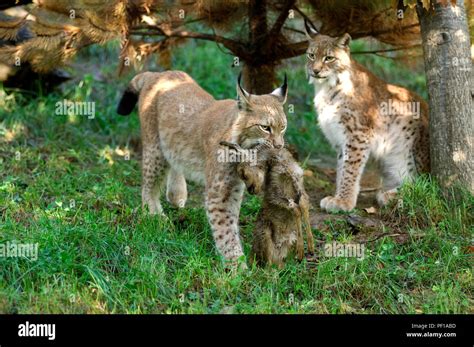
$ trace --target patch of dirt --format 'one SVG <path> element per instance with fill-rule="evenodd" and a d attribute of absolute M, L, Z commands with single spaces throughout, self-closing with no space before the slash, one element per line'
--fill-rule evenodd
<path fill-rule="evenodd" d="M 361 188 L 357 204 L 357 209 L 349 214 L 340 214 L 328 213 L 320 209 L 319 204 L 321 199 L 329 195 L 334 195 L 335 190 L 336 168 L 336 159 L 328 157 L 320 157 L 318 160 L 310 161 L 307 169 L 305 172 L 305 187 L 313 207 L 310 212 L 310 223 L 312 228 L 324 234 L 328 233 L 341 232 L 349 233 L 353 235 L 353 242 L 364 243 L 373 242 L 385 236 L 393 237 L 394 242 L 401 244 L 406 242 L 409 238 L 407 233 L 396 228 L 389 221 L 385 221 L 381 216 L 380 211 L 376 202 L 375 195 L 381 184 L 377 166 L 373 162 L 369 162 L 361 180 Z M 322 243 L 325 241 L 315 238 L 315 243 Z"/>

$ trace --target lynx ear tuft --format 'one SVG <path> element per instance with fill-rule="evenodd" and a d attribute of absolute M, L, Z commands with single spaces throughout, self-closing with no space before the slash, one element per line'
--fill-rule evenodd
<path fill-rule="evenodd" d="M 312 39 L 316 37 L 319 33 L 313 24 L 305 18 L 304 20 L 305 32 L 306 36 L 310 39 Z"/>
<path fill-rule="evenodd" d="M 251 94 L 244 90 L 242 86 L 241 85 L 241 81 L 242 73 L 240 73 L 238 77 L 237 86 L 237 93 L 239 109 L 246 109 L 250 108 L 251 102 Z"/>
<path fill-rule="evenodd" d="M 284 80 L 283 84 L 278 88 L 274 90 L 271 94 L 272 95 L 276 96 L 281 103 L 283 104 L 286 102 L 288 91 L 287 76 L 285 72 Z"/>

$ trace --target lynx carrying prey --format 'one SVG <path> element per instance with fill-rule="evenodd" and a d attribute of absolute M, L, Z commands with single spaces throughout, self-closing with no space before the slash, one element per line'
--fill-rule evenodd
<path fill-rule="evenodd" d="M 258 265 L 274 264 L 282 268 L 285 259 L 291 249 L 295 249 L 297 258 L 302 261 L 304 254 L 303 227 L 305 230 L 310 254 L 314 252 L 314 242 L 309 220 L 309 198 L 305 191 L 303 181 L 303 171 L 287 149 L 276 149 L 264 143 L 255 147 L 258 159 L 254 165 L 245 162 L 239 163 L 237 171 L 239 175 L 244 181 L 249 191 L 256 193 L 263 191 L 263 199 L 262 208 L 258 216 L 253 234 L 251 261 L 255 258 Z M 245 151 L 235 144 L 221 142 L 222 145 L 227 146 L 241 152 Z"/>
<path fill-rule="evenodd" d="M 239 144 L 243 148 L 249 148 L 268 140 L 276 149 L 284 146 L 283 136 L 287 125 L 286 117 L 283 108 L 287 93 L 286 77 L 283 85 L 270 94 L 258 96 L 249 94 L 240 87 L 240 78 L 237 86 L 238 100 L 216 100 L 204 90 L 186 73 L 177 71 L 159 73 L 147 72 L 137 75 L 130 83 L 122 98 L 118 108 L 118 114 L 127 115 L 132 111 L 138 99 L 143 149 L 142 170 L 142 206 L 147 206 L 151 214 L 161 214 L 160 187 L 167 176 L 167 186 L 166 197 L 171 204 L 183 208 L 187 198 L 186 179 L 205 185 L 207 214 L 218 250 L 225 258 L 233 263 L 243 255 L 238 226 L 240 208 L 244 186 L 236 171 L 236 163 L 218 161 L 219 141 L 226 141 Z"/>
<path fill-rule="evenodd" d="M 307 72 L 317 91 L 314 101 L 318 112 L 319 125 L 327 138 L 338 153 L 336 188 L 336 196 L 328 196 L 320 201 L 321 209 L 349 211 L 355 207 L 359 190 L 359 183 L 365 165 L 370 155 L 380 162 L 383 183 L 382 190 L 377 193 L 377 199 L 380 205 L 384 205 L 393 197 L 404 180 L 412 178 L 418 172 L 429 172 L 430 168 L 429 156 L 428 105 L 419 96 L 401 87 L 385 83 L 358 63 L 351 59 L 349 49 L 350 36 L 346 34 L 341 37 L 333 38 L 319 33 L 305 21 L 306 32 L 311 40 L 307 52 Z"/>

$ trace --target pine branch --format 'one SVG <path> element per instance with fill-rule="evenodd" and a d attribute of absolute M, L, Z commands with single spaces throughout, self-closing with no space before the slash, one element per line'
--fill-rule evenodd
<path fill-rule="evenodd" d="M 372 30 L 371 31 L 355 33 L 351 34 L 352 38 L 356 39 L 364 37 L 371 36 L 376 38 L 377 36 L 392 33 L 394 32 L 394 28 L 389 28 L 387 29 L 378 31 Z M 400 31 L 407 29 L 413 28 L 419 26 L 419 23 L 412 23 L 414 24 L 407 25 L 399 28 Z"/>
<path fill-rule="evenodd" d="M 200 17 L 196 18 L 193 18 L 183 22 L 182 20 L 172 20 L 165 22 L 168 24 L 172 27 L 175 27 L 186 26 L 186 25 L 202 21 L 206 19 L 205 17 Z M 134 30 L 141 29 L 149 29 L 154 27 L 146 24 L 141 24 L 133 27 Z"/>
<path fill-rule="evenodd" d="M 305 35 L 305 32 L 301 30 L 296 29 L 291 27 L 283 26 L 283 29 L 286 30 L 298 33 L 304 35 Z"/>
<path fill-rule="evenodd" d="M 402 60 L 406 58 L 405 56 L 389 56 L 379 53 L 374 53 L 375 55 L 379 57 L 396 61 L 397 60 Z M 420 58 L 424 56 L 421 54 L 417 55 L 412 55 L 409 57 L 414 58 Z"/>
<path fill-rule="evenodd" d="M 305 53 L 308 47 L 309 42 L 307 40 L 285 45 L 279 50 L 278 55 L 278 59 L 287 59 L 295 57 Z"/>
<path fill-rule="evenodd" d="M 296 2 L 296 0 L 287 0 L 282 9 L 282 10 L 279 15 L 270 31 L 267 33 L 267 37 L 269 37 L 274 42 L 277 38 L 278 34 L 283 26 L 288 16 L 290 10 L 292 9 Z"/>
<path fill-rule="evenodd" d="M 398 51 L 407 49 L 418 48 L 422 46 L 418 44 L 414 45 L 412 45 L 401 47 L 392 48 L 388 49 L 373 50 L 367 51 L 356 51 L 350 53 L 352 54 L 377 54 L 381 53 Z"/>
<path fill-rule="evenodd" d="M 240 42 L 217 35 L 195 32 L 184 30 L 167 30 L 162 28 L 158 26 L 154 27 L 149 26 L 147 31 L 137 31 L 135 30 L 130 32 L 131 35 L 158 36 L 172 37 L 187 38 L 198 39 L 215 42 L 221 44 L 228 49 L 234 54 L 241 57 L 246 56 L 244 44 Z"/>
<path fill-rule="evenodd" d="M 293 43 L 283 46 L 282 50 L 279 53 L 278 57 L 281 59 L 286 59 L 301 55 L 305 53 L 308 46 L 308 41 L 302 41 Z M 389 58 L 379 53 L 382 53 L 402 50 L 420 47 L 420 45 L 411 45 L 409 46 L 385 49 L 369 51 L 355 51 L 350 54 L 374 54 L 382 57 Z"/>
<path fill-rule="evenodd" d="M 293 7 L 298 14 L 300 14 L 303 18 L 304 19 L 310 22 L 310 23 L 314 25 L 309 17 L 302 11 L 296 6 Z"/>

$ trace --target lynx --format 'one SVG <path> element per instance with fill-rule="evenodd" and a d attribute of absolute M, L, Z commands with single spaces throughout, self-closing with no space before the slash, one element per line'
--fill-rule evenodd
<path fill-rule="evenodd" d="M 314 242 L 309 223 L 309 198 L 305 191 L 303 181 L 303 171 L 287 149 L 276 149 L 264 142 L 256 147 L 258 161 L 253 165 L 245 162 L 239 163 L 237 170 L 239 175 L 245 183 L 249 192 L 257 194 L 263 191 L 263 199 L 262 208 L 258 216 L 253 235 L 251 261 L 255 260 L 258 265 L 270 265 L 274 264 L 281 268 L 290 250 L 295 249 L 297 258 L 302 261 L 304 253 L 303 226 L 305 229 L 309 252 L 314 253 Z M 245 151 L 236 144 L 221 142 L 221 144 L 241 152 Z"/>
<path fill-rule="evenodd" d="M 310 40 L 307 55 L 306 69 L 311 83 L 315 84 L 316 94 L 314 101 L 317 110 L 319 124 L 324 134 L 338 153 L 336 188 L 335 196 L 328 196 L 320 201 L 321 209 L 349 211 L 356 206 L 362 172 L 370 155 L 379 162 L 382 178 L 382 189 L 377 192 L 377 200 L 380 205 L 385 205 L 397 194 L 397 190 L 404 181 L 412 179 L 417 173 L 425 173 L 430 171 L 428 121 L 428 106 L 422 98 L 407 89 L 384 82 L 351 58 L 349 46 L 351 38 L 349 34 L 345 34 L 340 37 L 332 37 L 321 34 L 307 22 L 305 22 L 306 33 Z"/>
<path fill-rule="evenodd" d="M 142 165 L 142 206 L 147 208 L 151 214 L 163 214 L 160 202 L 160 189 L 166 178 L 166 198 L 173 205 L 184 208 L 187 198 L 186 179 L 205 186 L 205 206 L 218 252 L 231 264 L 240 264 L 245 267 L 243 252 L 238 229 L 240 207 L 244 189 L 244 184 L 236 172 L 237 163 L 218 161 L 219 141 L 227 141 L 238 144 L 243 148 L 248 148 L 267 141 L 277 148 L 284 147 L 284 135 L 287 125 L 286 115 L 283 108 L 287 94 L 287 80 L 270 94 L 262 95 L 253 95 L 244 90 L 240 85 L 240 76 L 237 85 L 238 100 L 216 100 L 204 90 L 186 73 L 179 71 L 158 72 L 144 72 L 133 78 L 123 96 L 117 110 L 118 114 L 129 115 L 138 101 L 143 152 Z"/>

